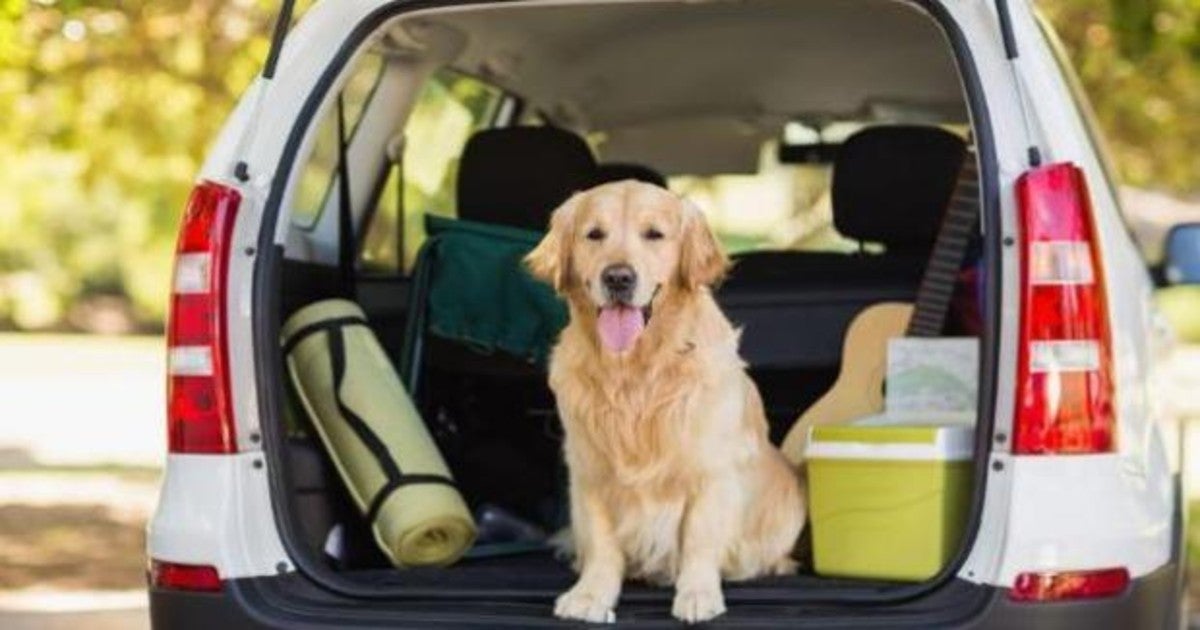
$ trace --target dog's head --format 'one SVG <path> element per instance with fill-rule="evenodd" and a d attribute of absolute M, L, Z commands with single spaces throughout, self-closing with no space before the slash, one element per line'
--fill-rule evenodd
<path fill-rule="evenodd" d="M 553 213 L 547 234 L 525 260 L 533 275 L 551 284 L 582 312 L 595 312 L 598 336 L 605 349 L 618 353 L 630 350 L 652 318 L 655 307 L 678 293 L 694 292 L 720 281 L 729 263 L 697 206 L 660 187 L 634 181 L 624 181 L 602 185 L 575 195 Z"/>

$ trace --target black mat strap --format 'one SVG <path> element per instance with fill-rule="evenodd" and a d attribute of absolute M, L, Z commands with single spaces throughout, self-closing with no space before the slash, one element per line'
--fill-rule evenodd
<path fill-rule="evenodd" d="M 437 483 L 456 487 L 453 480 L 446 476 L 434 474 L 404 474 L 394 460 L 386 446 L 363 419 L 345 404 L 341 394 L 346 368 L 345 343 L 341 325 L 328 326 L 327 340 L 333 378 L 334 397 L 339 411 L 351 428 L 377 461 L 386 479 L 385 483 L 370 501 L 366 515 L 368 522 L 373 522 L 380 508 L 390 493 L 401 486 L 422 483 Z"/>
<path fill-rule="evenodd" d="M 328 331 L 334 328 L 340 328 L 345 326 L 358 325 L 368 326 L 368 322 L 360 316 L 345 316 L 305 325 L 294 332 L 286 339 L 282 349 L 284 356 L 288 355 L 305 339 L 315 333 Z"/>
<path fill-rule="evenodd" d="M 445 476 L 432 474 L 401 474 L 398 478 L 389 480 L 376 494 L 372 500 L 366 514 L 367 522 L 373 522 L 388 497 L 396 490 L 404 486 L 420 484 L 441 484 L 457 489 L 455 482 L 450 478 Z"/>

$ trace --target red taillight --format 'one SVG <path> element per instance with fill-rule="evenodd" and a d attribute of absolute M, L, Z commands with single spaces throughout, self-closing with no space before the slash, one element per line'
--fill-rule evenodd
<path fill-rule="evenodd" d="M 1028 572 L 1019 574 L 1010 593 L 1011 600 L 1026 602 L 1035 602 L 1106 597 L 1116 595 L 1124 591 L 1129 583 L 1130 577 L 1126 568 L 1114 568 L 1089 571 L 1057 572 Z"/>
<path fill-rule="evenodd" d="M 193 190 L 185 211 L 178 240 L 167 337 L 168 349 L 168 448 L 171 453 L 231 453 L 237 451 L 229 388 L 228 355 L 226 346 L 225 289 L 233 226 L 241 198 L 239 191 L 211 182 L 202 182 Z"/>
<path fill-rule="evenodd" d="M 163 588 L 193 591 L 206 591 L 210 592 L 222 590 L 221 582 L 217 571 L 214 567 L 208 566 L 179 564 L 152 560 L 150 564 L 150 581 L 153 586 Z"/>
<path fill-rule="evenodd" d="M 1071 163 L 1060 163 L 1030 170 L 1019 179 L 1016 187 L 1021 225 L 1021 288 L 1022 294 L 1018 377 L 1013 449 L 1016 454 L 1055 454 L 1112 452 L 1116 444 L 1111 365 L 1111 345 L 1104 281 L 1091 202 L 1083 172 Z"/>

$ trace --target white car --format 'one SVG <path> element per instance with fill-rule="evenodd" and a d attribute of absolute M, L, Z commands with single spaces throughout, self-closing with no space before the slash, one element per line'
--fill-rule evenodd
<path fill-rule="evenodd" d="M 519 524 L 545 530 L 561 524 L 561 469 L 553 407 L 535 359 L 481 354 L 427 334 L 410 314 L 425 304 L 411 273 L 431 214 L 537 231 L 561 196 L 590 182 L 629 177 L 658 182 L 698 201 L 738 263 L 717 297 L 732 319 L 744 325 L 743 353 L 764 397 L 775 438 L 834 381 L 841 358 L 843 333 L 856 312 L 878 301 L 913 300 L 963 155 L 978 169 L 979 219 L 964 265 L 975 293 L 958 301 L 951 326 L 980 340 L 979 396 L 969 519 L 947 565 L 927 582 L 901 583 L 800 574 L 726 586 L 728 612 L 714 623 L 734 627 L 1181 627 L 1186 621 L 1179 430 L 1154 390 L 1158 367 L 1174 341 L 1153 303 L 1154 282 L 1123 222 L 1113 179 L 1066 59 L 1028 0 L 541 0 L 506 2 L 327 0 L 315 3 L 289 32 L 285 7 L 270 57 L 211 148 L 182 221 L 169 326 L 169 451 L 160 502 L 148 530 L 151 620 L 154 628 L 537 627 L 555 625 L 553 599 L 571 583 L 570 570 L 545 554 L 502 554 L 445 568 L 394 569 L 383 560 L 319 445 L 292 413 L 280 340 L 281 323 L 298 307 L 327 297 L 354 297 L 408 385 L 472 508 L 490 504 Z M 615 620 L 625 627 L 671 624 L 669 588 L 627 587 Z M 1165 275 L 1177 282 L 1200 282 L 1200 225 L 1174 231 Z M 953 137 L 953 169 L 934 139 Z M 871 151 L 842 151 L 855 138 L 871 138 Z"/>

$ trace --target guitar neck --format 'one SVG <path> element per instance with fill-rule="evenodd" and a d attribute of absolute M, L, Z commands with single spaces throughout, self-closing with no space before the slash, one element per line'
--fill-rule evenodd
<path fill-rule="evenodd" d="M 906 331 L 906 336 L 919 337 L 936 337 L 942 334 L 957 280 L 967 248 L 976 229 L 980 195 L 976 161 L 972 152 L 968 152 L 965 157 L 929 260 L 918 288 L 914 313 Z"/>

